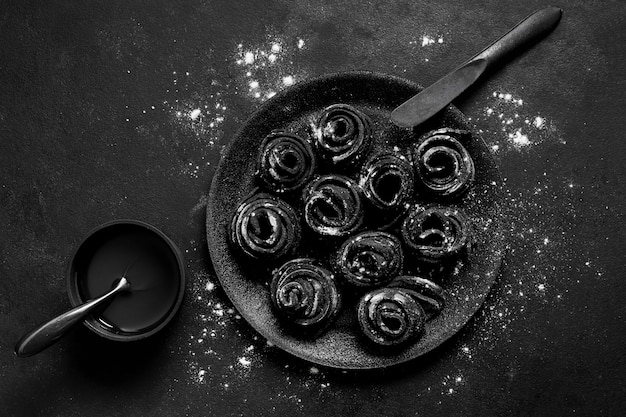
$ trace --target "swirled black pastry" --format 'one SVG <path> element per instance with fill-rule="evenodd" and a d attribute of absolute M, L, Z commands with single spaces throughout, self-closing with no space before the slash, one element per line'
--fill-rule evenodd
<path fill-rule="evenodd" d="M 412 155 L 418 180 L 426 190 L 436 197 L 447 198 L 457 197 L 469 188 L 474 179 L 475 173 L 474 164 L 470 154 L 458 139 L 471 134 L 467 131 L 445 128 L 430 132 L 421 137 L 418 143 L 413 150 Z"/>
<path fill-rule="evenodd" d="M 456 267 L 459 263 L 446 261 L 464 251 L 470 245 L 469 222 L 461 211 L 445 204 L 466 207 L 460 200 L 475 180 L 474 163 L 468 149 L 473 152 L 468 131 L 445 128 L 432 131 L 420 137 L 417 143 L 398 143 L 394 137 L 377 137 L 389 133 L 378 113 L 371 108 L 376 124 L 361 110 L 346 104 L 335 104 L 324 109 L 317 120 L 302 119 L 290 120 L 286 131 L 274 131 L 264 138 L 256 162 L 257 195 L 245 201 L 238 208 L 231 222 L 229 233 L 233 245 L 251 258 L 270 261 L 261 265 L 261 272 L 268 275 L 271 307 L 283 330 L 293 331 L 293 336 L 307 338 L 316 337 L 337 319 L 342 303 L 349 303 L 347 314 L 357 314 L 357 325 L 353 317 L 339 318 L 341 331 L 350 326 L 349 331 L 362 332 L 372 343 L 391 352 L 398 346 L 402 349 L 418 340 L 428 326 L 434 326 L 448 319 L 445 314 L 427 324 L 444 310 L 446 295 L 438 280 L 447 274 L 446 266 Z M 427 200 L 437 203 L 425 207 L 418 205 Z M 321 263 L 321 259 L 333 262 L 331 268 Z M 301 219 L 310 230 L 301 230 Z M 303 120 L 311 125 L 309 130 L 302 124 Z"/>
<path fill-rule="evenodd" d="M 357 310 L 358 322 L 363 332 L 370 340 L 379 345 L 384 346 L 398 345 L 417 337 L 423 332 L 426 317 L 424 310 L 416 300 L 400 288 L 379 288 L 367 293 L 360 299 Z"/>
<path fill-rule="evenodd" d="M 298 246 L 301 236 L 301 229 L 298 217 L 293 208 L 282 200 L 265 193 L 261 193 L 254 196 L 241 203 L 237 209 L 230 225 L 230 237 L 233 245 L 247 255 L 256 259 L 275 259 L 292 252 Z"/>
<path fill-rule="evenodd" d="M 322 159 L 334 165 L 350 165 L 359 161 L 368 153 L 371 146 L 371 130 L 369 117 L 354 107 L 344 104 L 336 104 L 328 107 L 324 110 L 318 122 L 314 132 L 315 145 Z"/>
<path fill-rule="evenodd" d="M 401 237 L 408 250 L 418 255 L 421 259 L 432 262 L 437 262 L 460 253 L 465 248 L 469 241 L 469 225 L 465 215 L 459 209 L 435 205 L 427 207 L 415 206 L 411 209 L 401 225 Z"/>
<path fill-rule="evenodd" d="M 403 208 L 409 198 L 413 195 L 414 189 L 414 178 L 413 167 L 409 161 L 402 155 L 394 152 L 384 152 L 376 155 L 368 161 L 363 167 L 360 174 L 359 183 L 366 198 L 370 201 L 373 206 L 380 210 L 385 210 L 396 211 Z"/>
<path fill-rule="evenodd" d="M 300 188 L 312 178 L 316 165 L 316 158 L 311 144 L 304 139 L 296 135 L 282 132 L 274 132 L 267 136 L 262 143 L 258 163 L 258 176 L 266 190 L 280 193 L 292 191 Z"/>
<path fill-rule="evenodd" d="M 366 231 L 353 236 L 343 243 L 338 252 L 336 262 L 340 273 L 345 281 L 356 286 L 365 287 L 374 287 L 388 282 L 402 272 L 403 254 L 399 239 L 389 233 L 378 231 Z"/>
<path fill-rule="evenodd" d="M 389 288 L 400 288 L 420 303 L 426 314 L 428 320 L 437 315 L 443 310 L 445 303 L 444 291 L 442 287 L 430 280 L 422 277 L 414 276 L 404 275 L 395 277 L 392 281 L 385 285 Z"/>
<path fill-rule="evenodd" d="M 318 265 L 313 259 L 305 258 L 297 258 L 287 262 L 273 272 L 270 288 L 270 293 L 273 306 L 281 317 L 300 328 L 307 329 L 321 329 L 336 317 L 341 305 L 341 298 L 336 286 L 333 274 L 328 270 Z"/>
<path fill-rule="evenodd" d="M 305 189 L 303 193 L 304 205 L 304 218 L 309 227 L 321 235 L 332 236 L 344 236 L 357 230 L 363 222 L 363 212 L 362 193 L 357 183 L 348 177 L 340 175 L 326 175 L 313 180 Z"/>

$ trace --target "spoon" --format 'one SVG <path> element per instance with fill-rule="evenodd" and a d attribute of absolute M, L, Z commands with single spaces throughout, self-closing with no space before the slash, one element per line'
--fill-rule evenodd
<path fill-rule="evenodd" d="M 122 277 L 114 281 L 110 291 L 99 297 L 88 301 L 62 314 L 39 326 L 22 337 L 17 343 L 15 347 L 15 352 L 18 357 L 27 357 L 38 353 L 50 346 L 63 336 L 78 323 L 82 322 L 88 315 L 109 303 L 118 294 L 130 290 L 131 285 L 126 276 L 127 273 L 134 261 L 127 268 Z"/>

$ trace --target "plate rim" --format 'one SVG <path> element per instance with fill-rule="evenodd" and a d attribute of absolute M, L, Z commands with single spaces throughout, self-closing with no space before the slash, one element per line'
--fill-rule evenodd
<path fill-rule="evenodd" d="M 337 361 L 323 361 L 310 357 L 307 353 L 289 347 L 289 343 L 283 341 L 279 334 L 268 334 L 259 330 L 255 324 L 254 318 L 250 317 L 247 311 L 238 307 L 239 303 L 229 287 L 224 285 L 224 280 L 221 269 L 216 266 L 217 246 L 210 244 L 219 233 L 216 227 L 209 227 L 215 217 L 213 204 L 216 200 L 215 196 L 219 187 L 218 180 L 226 168 L 224 162 L 225 158 L 236 144 L 248 125 L 254 121 L 270 107 L 272 103 L 298 93 L 312 84 L 333 81 L 339 81 L 345 78 L 353 79 L 358 78 L 374 79 L 378 82 L 383 81 L 397 83 L 412 90 L 416 93 L 424 89 L 420 84 L 396 75 L 372 71 L 359 70 L 332 73 L 306 79 L 294 85 L 279 92 L 275 96 L 264 102 L 253 112 L 249 115 L 222 150 L 220 161 L 211 181 L 206 209 L 206 216 L 205 229 L 210 258 L 210 262 L 225 294 L 251 328 L 256 332 L 282 350 L 305 361 L 332 368 L 356 370 L 379 369 L 386 368 L 413 360 L 430 352 L 459 332 L 482 307 L 496 280 L 500 273 L 504 257 L 504 249 L 499 256 L 493 269 L 495 276 L 489 280 L 488 290 L 481 296 L 481 301 L 471 314 L 464 318 L 463 323 L 450 335 L 439 341 L 417 355 L 397 360 L 387 360 L 384 364 L 358 365 L 352 365 Z M 454 118 L 475 127 L 461 111 L 451 104 L 444 109 Z M 500 187 L 496 192 L 500 192 L 503 185 L 501 175 L 493 156 L 487 152 L 496 170 Z M 482 135 L 475 134 L 475 139 L 482 141 L 481 147 L 487 151 L 487 146 Z M 506 239 L 502 236 L 500 240 L 504 243 Z M 398 105 L 405 101 L 400 99 Z"/>

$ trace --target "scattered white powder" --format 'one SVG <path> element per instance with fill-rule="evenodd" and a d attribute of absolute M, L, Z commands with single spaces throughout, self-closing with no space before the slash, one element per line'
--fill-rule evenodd
<path fill-rule="evenodd" d="M 204 269 L 206 261 L 202 252 L 195 249 L 204 242 L 191 241 L 187 252 L 188 268 L 193 272 L 190 278 L 190 292 L 189 297 L 192 308 L 197 314 L 189 325 L 189 335 L 184 350 L 189 378 L 188 383 L 194 385 L 199 389 L 230 391 L 231 390 L 242 390 L 242 401 L 246 401 L 246 395 L 250 382 L 263 375 L 264 358 L 268 355 L 275 354 L 276 346 L 260 337 L 248 327 L 238 322 L 242 319 L 221 290 L 217 278 Z M 304 362 L 298 362 L 293 366 L 286 365 L 272 381 L 274 394 L 269 399 L 275 404 L 284 404 L 302 406 L 303 401 L 301 397 L 303 390 L 321 393 L 326 392 L 331 385 L 322 369 L 308 365 Z M 195 209 L 190 213 L 196 217 L 201 210 Z"/>
<path fill-rule="evenodd" d="M 408 41 L 409 46 L 417 46 L 422 47 L 417 51 L 410 52 L 416 54 L 424 53 L 427 51 L 436 51 L 431 47 L 436 46 L 440 46 L 444 43 L 444 39 L 443 35 L 429 35 L 425 34 L 417 39 L 413 39 Z M 432 60 L 427 56 L 419 58 L 424 60 L 424 62 L 429 62 Z M 406 72 L 407 70 L 406 68 L 401 71 Z M 397 68 L 397 65 L 393 65 L 394 68 Z"/>
<path fill-rule="evenodd" d="M 469 359 L 473 358 L 472 357 L 471 349 L 468 346 L 464 345 L 461 348 L 462 353 Z"/>
<path fill-rule="evenodd" d="M 519 331 L 520 326 L 517 322 L 525 319 L 528 307 L 537 303 L 562 302 L 572 286 L 578 284 L 583 276 L 587 279 L 601 279 L 605 272 L 594 266 L 594 259 L 585 245 L 571 245 L 572 241 L 578 240 L 574 227 L 567 227 L 578 221 L 579 213 L 577 207 L 583 199 L 584 188 L 573 184 L 566 178 L 540 173 L 535 189 L 511 190 L 507 196 L 508 208 L 505 224 L 509 250 L 506 257 L 508 273 L 500 277 L 497 285 L 470 328 L 462 330 L 469 335 L 459 349 L 459 357 L 471 360 L 474 352 L 500 351 L 503 344 L 509 343 L 509 332 L 515 327 Z M 541 199 L 534 197 L 544 194 L 550 197 Z"/>
<path fill-rule="evenodd" d="M 443 44 L 444 40 L 443 35 L 428 35 L 424 34 L 420 38 L 411 40 L 407 43 L 410 45 L 418 45 L 422 47 L 428 47 L 437 44 Z"/>
<path fill-rule="evenodd" d="M 551 178 L 544 176 L 532 190 L 512 190 L 507 198 L 513 210 L 508 214 L 507 229 L 510 251 L 507 255 L 509 273 L 499 279 L 499 285 L 459 340 L 453 370 L 443 371 L 440 381 L 422 389 L 418 395 L 436 395 L 440 398 L 462 392 L 464 385 L 472 383 L 461 370 L 478 356 L 499 351 L 509 341 L 508 334 L 524 317 L 529 304 L 533 302 L 561 302 L 581 276 L 598 279 L 605 273 L 596 267 L 597 261 L 581 246 L 575 250 L 569 242 L 576 238 L 571 230 L 560 230 L 555 219 L 572 223 L 577 217 L 577 205 L 584 193 L 584 187 L 567 178 Z M 307 44 L 302 38 L 289 39 L 271 34 L 264 41 L 254 45 L 237 44 L 231 62 L 238 72 L 234 83 L 214 81 L 200 91 L 189 83 L 192 71 L 173 71 L 167 99 L 128 115 L 130 120 L 153 111 L 166 111 L 171 123 L 187 135 L 203 151 L 196 154 L 215 152 L 223 137 L 222 125 L 228 114 L 228 106 L 223 97 L 235 94 L 244 94 L 253 101 L 264 101 L 299 80 L 307 78 L 307 72 L 298 66 L 298 56 Z M 250 382 L 263 375 L 264 359 L 279 349 L 240 323 L 242 318 L 229 302 L 215 277 L 205 269 L 205 242 L 191 241 L 185 252 L 191 273 L 189 301 L 195 314 L 191 323 L 187 325 L 189 332 L 184 349 L 190 383 L 201 389 L 241 390 L 245 394 Z M 490 148 L 498 158 L 523 152 L 541 151 L 541 143 L 564 143 L 553 121 L 515 93 L 496 91 L 489 96 L 490 103 L 474 121 L 482 130 Z M 334 396 L 326 370 L 296 360 L 283 368 L 272 383 L 276 385 L 276 394 L 269 399 L 276 403 L 294 404 L 302 408 L 302 389 Z M 192 178 L 206 177 L 204 169 L 210 164 L 202 157 L 185 163 L 180 172 Z M 411 43 L 431 50 L 445 41 L 442 35 L 425 35 Z M 551 195 L 562 204 L 549 205 L 533 197 L 540 194 Z M 556 265 L 569 265 L 570 270 L 557 269 Z M 349 372 L 335 372 L 333 379 Z M 567 207 L 563 213 L 558 207 Z"/>
<path fill-rule="evenodd" d="M 196 120 L 201 114 L 201 110 L 199 109 L 195 109 L 191 111 L 189 116 L 192 120 Z"/>
<path fill-rule="evenodd" d="M 436 37 L 432 37 L 427 35 L 423 35 L 421 39 L 421 46 L 423 47 L 435 44 L 436 43 L 441 44 L 445 41 L 444 40 L 442 36 Z"/>
<path fill-rule="evenodd" d="M 238 360 L 239 364 L 244 367 L 248 367 L 250 366 L 252 362 L 248 359 L 245 357 L 239 357 Z"/>
<path fill-rule="evenodd" d="M 212 79 L 207 83 L 206 74 L 191 76 L 197 71 L 185 70 L 175 70 L 171 72 L 171 84 L 164 92 L 166 98 L 162 101 L 134 111 L 125 105 L 128 115 L 125 119 L 127 123 L 138 122 L 137 130 L 147 136 L 151 133 L 141 118 L 149 117 L 152 111 L 163 111 L 170 116 L 167 120 L 190 142 L 179 145 L 184 154 L 201 156 L 184 159 L 176 169 L 176 173 L 194 179 L 206 178 L 211 164 L 209 155 L 217 147 L 222 148 L 223 126 L 229 110 L 224 98 L 245 92 L 249 98 L 261 101 L 271 98 L 279 91 L 294 84 L 298 80 L 307 78 L 307 73 L 297 67 L 297 55 L 305 46 L 305 39 L 299 38 L 284 40 L 279 36 L 268 36 L 267 41 L 258 46 L 246 47 L 242 44 L 237 45 L 234 61 L 237 68 L 241 70 L 240 85 L 229 80 Z M 164 142 L 170 139 L 162 136 L 158 139 Z M 241 84 L 245 84 L 245 90 L 241 88 Z"/>
<path fill-rule="evenodd" d="M 260 45 L 248 46 L 238 43 L 234 57 L 234 63 L 241 72 L 241 82 L 247 85 L 247 95 L 254 100 L 264 101 L 272 97 L 279 91 L 294 84 L 297 80 L 306 78 L 307 74 L 296 67 L 297 54 L 305 47 L 305 40 L 301 38 L 287 41 L 278 36 L 268 35 L 267 41 Z"/>
<path fill-rule="evenodd" d="M 539 129 L 545 127 L 545 119 L 539 116 L 536 116 L 533 122 L 533 126 Z"/>
<path fill-rule="evenodd" d="M 179 174 L 195 179 L 205 177 L 206 170 L 211 164 L 208 157 L 210 152 L 221 142 L 223 135 L 223 124 L 226 118 L 228 107 L 223 97 L 226 91 L 220 82 L 214 79 L 207 83 L 203 77 L 201 83 L 193 77 L 191 71 L 172 71 L 172 84 L 165 91 L 166 99 L 157 104 L 152 104 L 140 110 L 140 114 L 149 117 L 151 112 L 159 111 L 164 112 L 169 116 L 167 120 L 187 142 L 184 147 L 190 151 L 185 153 L 201 156 L 191 159 L 183 160 L 180 166 L 177 170 Z M 177 140 L 175 135 L 166 137 L 160 135 L 159 139 L 163 142 Z M 137 130 L 147 130 L 145 125 L 138 125 Z M 132 120 L 138 119 L 136 115 Z M 173 144 L 178 146 L 177 141 Z"/>
<path fill-rule="evenodd" d="M 518 320 L 523 320 L 528 305 L 538 301 L 542 303 L 560 302 L 567 296 L 568 288 L 576 282 L 567 277 L 577 276 L 569 271 L 560 270 L 554 265 L 569 265 L 577 270 L 583 268 L 589 276 L 601 277 L 603 272 L 594 267 L 595 263 L 582 246 L 576 252 L 568 242 L 575 238 L 569 230 L 561 230 L 554 219 L 572 223 L 577 215 L 576 205 L 584 189 L 567 178 L 556 178 L 543 175 L 534 189 L 512 191 L 506 196 L 511 209 L 507 216 L 505 233 L 509 236 L 508 266 L 510 273 L 498 278 L 500 282 L 475 319 L 462 331 L 453 370 L 449 370 L 441 379 L 439 385 L 424 386 L 416 395 L 446 397 L 462 392 L 465 386 L 472 383 L 462 371 L 478 356 L 497 354 L 510 340 L 509 335 L 513 328 L 519 328 Z M 245 392 L 247 382 L 263 374 L 264 358 L 278 347 L 245 330 L 238 322 L 241 318 L 220 290 L 216 279 L 203 269 L 203 259 L 199 255 L 192 269 L 199 272 L 194 273 L 192 302 L 198 312 L 188 344 L 188 363 L 190 382 L 200 387 L 209 386 L 227 390 L 240 388 Z M 530 115 L 525 112 L 526 103 L 516 95 L 503 93 L 493 97 L 494 102 L 478 125 L 488 129 L 496 124 L 497 142 L 490 145 L 492 151 L 519 149 L 533 145 L 536 152 L 542 143 L 555 140 L 556 131 L 549 128 L 553 124 L 544 116 Z M 327 375 L 320 368 L 298 361 L 285 365 L 282 374 L 275 380 L 276 394 L 270 398 L 271 402 L 294 404 L 300 407 L 303 403 L 302 395 L 303 389 L 334 395 Z M 567 208 L 563 214 L 558 206 L 533 197 L 539 194 L 551 194 Z M 215 338 L 233 340 L 226 349 L 223 342 L 214 344 L 210 341 Z"/>
<path fill-rule="evenodd" d="M 520 128 L 513 133 L 509 133 L 509 138 L 512 139 L 513 143 L 519 146 L 526 146 L 530 144 L 530 142 L 527 135 L 522 133 Z"/>
<path fill-rule="evenodd" d="M 521 151 L 526 150 L 547 140 L 557 141 L 563 144 L 567 143 L 558 136 L 558 131 L 555 125 L 544 116 L 535 114 L 530 114 L 525 110 L 528 106 L 522 98 L 512 93 L 493 91 L 490 97 L 492 103 L 487 107 L 483 109 L 483 115 L 473 118 L 476 125 L 482 126 L 479 131 L 485 138 L 495 155 L 500 156 L 510 151 Z"/>

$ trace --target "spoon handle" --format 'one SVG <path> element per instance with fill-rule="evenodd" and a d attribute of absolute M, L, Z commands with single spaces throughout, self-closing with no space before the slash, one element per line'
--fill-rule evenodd
<path fill-rule="evenodd" d="M 62 314 L 39 326 L 21 338 L 17 343 L 15 347 L 15 353 L 20 357 L 24 357 L 31 356 L 40 352 L 51 345 L 67 333 L 73 326 L 82 321 L 92 312 L 112 300 L 117 293 L 128 289 L 130 285 L 126 278 L 122 277 L 110 291 L 100 297 L 93 299 Z"/>
<path fill-rule="evenodd" d="M 560 21 L 562 14 L 562 9 L 554 6 L 549 6 L 533 13 L 521 21 L 507 32 L 472 58 L 462 65 L 463 66 L 472 61 L 482 59 L 486 61 L 489 68 L 519 48 L 526 46 L 542 38 L 552 31 Z"/>

